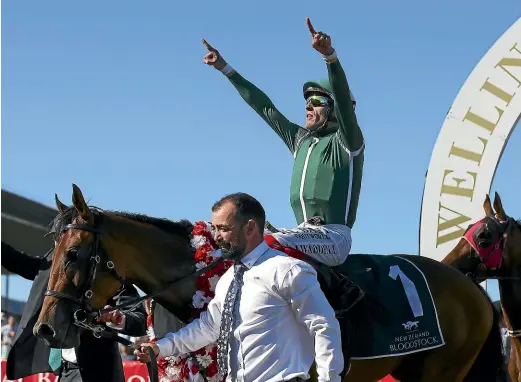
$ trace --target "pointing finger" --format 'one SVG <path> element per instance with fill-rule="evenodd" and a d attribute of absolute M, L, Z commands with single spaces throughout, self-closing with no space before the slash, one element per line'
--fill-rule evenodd
<path fill-rule="evenodd" d="M 314 35 L 316 34 L 316 32 L 312 24 L 311 23 L 310 19 L 308 16 L 306 19 L 307 26 L 311 34 Z"/>
<path fill-rule="evenodd" d="M 206 49 L 211 52 L 215 51 L 215 49 L 209 44 L 208 43 L 205 39 L 202 39 L 202 42 Z"/>

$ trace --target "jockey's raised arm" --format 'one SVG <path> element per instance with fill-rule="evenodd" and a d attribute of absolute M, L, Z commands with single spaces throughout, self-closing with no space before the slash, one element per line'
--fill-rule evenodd
<path fill-rule="evenodd" d="M 293 155 L 295 151 L 295 143 L 297 134 L 302 128 L 288 120 L 275 106 L 268 96 L 261 90 L 238 73 L 223 59 L 219 52 L 212 47 L 203 39 L 203 43 L 209 52 L 205 57 L 205 63 L 212 66 L 227 76 L 230 81 L 235 87 L 241 96 L 255 112 L 260 115 L 263 119 L 277 134 L 284 142 Z"/>
<path fill-rule="evenodd" d="M 338 136 L 351 152 L 355 152 L 360 151 L 364 143 L 363 134 L 358 124 L 356 116 L 354 111 L 356 103 L 349 87 L 345 73 L 338 59 L 337 54 L 331 43 L 331 38 L 327 34 L 320 32 L 316 32 L 308 17 L 306 22 L 312 38 L 312 45 L 322 56 L 326 62 L 327 66 L 331 95 L 335 103 L 335 115 L 338 119 L 339 126 L 337 134 Z M 305 93 L 307 88 L 306 84 L 304 88 Z"/>
<path fill-rule="evenodd" d="M 293 155 L 296 149 L 295 144 L 297 134 L 302 128 L 288 120 L 274 105 L 266 94 L 235 71 L 228 75 L 229 80 L 235 87 L 241 96 L 264 120 L 277 134 L 284 142 Z"/>
<path fill-rule="evenodd" d="M 362 132 L 360 128 L 354 111 L 356 103 L 350 90 L 345 73 L 336 55 L 336 51 L 330 56 L 325 58 L 327 65 L 330 84 L 336 104 L 336 113 L 339 120 L 339 127 L 337 135 L 352 153 L 356 153 L 360 151 L 364 144 L 364 140 Z"/>

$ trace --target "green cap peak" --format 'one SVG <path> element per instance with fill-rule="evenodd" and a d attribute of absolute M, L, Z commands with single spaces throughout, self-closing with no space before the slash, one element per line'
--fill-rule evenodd
<path fill-rule="evenodd" d="M 332 91 L 330 84 L 329 79 L 321 79 L 317 81 L 309 81 L 304 84 L 303 89 L 304 97 L 308 90 L 315 89 L 319 91 L 323 91 L 324 92 L 332 98 L 333 98 Z"/>

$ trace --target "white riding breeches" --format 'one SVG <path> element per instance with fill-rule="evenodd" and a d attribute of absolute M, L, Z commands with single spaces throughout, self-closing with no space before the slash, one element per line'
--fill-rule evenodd
<path fill-rule="evenodd" d="M 348 226 L 337 224 L 333 224 L 318 226 L 304 222 L 297 227 L 292 229 L 278 229 L 279 232 L 269 233 L 283 246 L 296 249 L 329 266 L 336 266 L 345 262 L 350 252 L 352 243 L 351 230 Z"/>

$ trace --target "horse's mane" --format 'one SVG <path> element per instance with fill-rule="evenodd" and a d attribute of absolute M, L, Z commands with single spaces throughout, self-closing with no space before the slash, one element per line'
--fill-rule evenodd
<path fill-rule="evenodd" d="M 191 222 L 185 219 L 178 221 L 172 221 L 165 218 L 161 218 L 151 217 L 143 214 L 115 211 L 103 210 L 94 206 L 89 206 L 89 208 L 93 213 L 96 219 L 102 219 L 104 215 L 111 215 L 121 217 L 138 222 L 152 225 L 172 235 L 176 235 L 184 237 L 188 240 L 190 239 L 193 226 Z M 65 211 L 57 215 L 51 222 L 49 226 L 52 233 L 57 234 L 62 232 L 66 225 L 70 224 L 78 215 L 78 211 L 73 207 L 68 207 Z"/>

